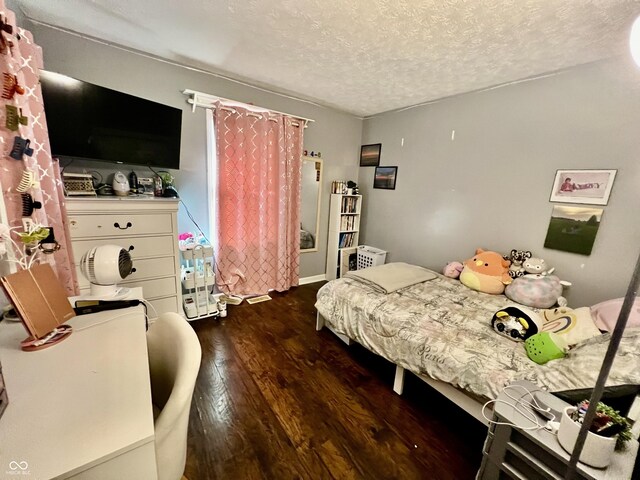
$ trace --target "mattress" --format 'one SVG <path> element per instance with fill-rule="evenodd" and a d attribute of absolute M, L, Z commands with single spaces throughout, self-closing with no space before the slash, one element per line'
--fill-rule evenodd
<path fill-rule="evenodd" d="M 593 387 L 609 341 L 609 335 L 605 334 L 583 342 L 572 349 L 565 358 L 539 365 L 528 359 L 523 343 L 512 341 L 495 333 L 491 327 L 491 318 L 496 311 L 514 303 L 501 295 L 489 295 L 469 289 L 458 281 L 437 274 L 437 278 L 402 289 L 390 294 L 380 294 L 370 287 L 353 278 L 342 278 L 326 283 L 318 292 L 315 307 L 329 326 L 359 343 L 373 352 L 408 370 L 445 382 L 482 398 L 496 398 L 504 386 L 516 380 L 528 380 L 552 392 L 580 389 Z M 606 386 L 640 384 L 640 329 L 628 329 L 623 338 Z"/>

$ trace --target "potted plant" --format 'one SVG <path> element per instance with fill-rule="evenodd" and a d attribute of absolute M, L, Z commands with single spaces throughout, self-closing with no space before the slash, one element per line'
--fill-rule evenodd
<path fill-rule="evenodd" d="M 596 411 L 596 416 L 587 435 L 579 460 L 588 465 L 599 468 L 607 467 L 611 461 L 614 450 L 623 448 L 626 441 L 631 439 L 630 425 L 625 418 L 612 408 L 599 401 Z M 588 406 L 588 401 L 585 400 L 576 406 L 566 407 L 563 412 L 558 433 L 558 441 L 567 452 L 572 452 Z"/>

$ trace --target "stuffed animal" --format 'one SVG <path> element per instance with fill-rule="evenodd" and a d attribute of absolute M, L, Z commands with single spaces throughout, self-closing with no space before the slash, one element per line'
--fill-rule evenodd
<path fill-rule="evenodd" d="M 494 313 L 491 323 L 494 330 L 501 335 L 515 341 L 523 341 L 538 333 L 542 324 L 542 319 L 537 313 L 524 307 L 518 306 L 508 306 Z"/>
<path fill-rule="evenodd" d="M 523 266 L 524 269 L 527 274 L 536 274 L 547 275 L 551 274 L 555 270 L 554 268 L 548 269 L 546 268 L 548 267 L 544 259 L 540 258 L 532 257 L 524 261 Z"/>
<path fill-rule="evenodd" d="M 561 281 L 556 275 L 528 274 L 514 279 L 512 283 L 506 287 L 505 294 L 508 298 L 520 304 L 535 308 L 550 308 L 557 304 L 562 306 L 567 304 L 566 299 L 562 296 L 563 286 L 571 286 L 571 282 Z"/>
<path fill-rule="evenodd" d="M 504 258 L 510 261 L 511 263 L 509 267 L 509 274 L 511 278 L 516 278 L 525 274 L 525 269 L 523 265 L 524 261 L 532 257 L 532 253 L 528 251 L 512 249 L 509 255 L 505 255 Z"/>
<path fill-rule="evenodd" d="M 449 262 L 443 269 L 443 275 L 447 277 L 455 279 L 459 278 L 460 274 L 463 269 L 463 265 L 459 262 L 455 261 L 453 262 Z"/>
<path fill-rule="evenodd" d="M 542 332 L 529 337 L 525 342 L 525 349 L 529 358 L 533 361 L 541 365 L 546 363 L 551 360 L 562 358 L 565 356 L 568 348 L 564 340 L 561 336 L 551 332 Z"/>
<path fill-rule="evenodd" d="M 473 258 L 469 259 L 464 262 L 464 267 L 460 275 L 460 280 L 465 286 L 478 291 L 491 294 L 500 294 L 504 292 L 505 286 L 511 282 L 511 278 L 508 273 L 508 269 L 510 261 L 505 259 L 498 253 L 484 250 L 479 248 Z"/>

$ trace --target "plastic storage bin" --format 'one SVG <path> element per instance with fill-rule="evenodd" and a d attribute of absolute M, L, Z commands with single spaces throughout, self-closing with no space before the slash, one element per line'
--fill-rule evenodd
<path fill-rule="evenodd" d="M 358 246 L 357 255 L 357 269 L 362 269 L 370 267 L 384 264 L 386 260 L 386 256 L 387 252 L 376 248 L 364 245 L 360 245 L 362 246 Z"/>
<path fill-rule="evenodd" d="M 210 293 L 215 283 L 213 252 L 213 247 L 198 245 L 194 248 L 180 252 L 185 264 L 183 265 L 181 273 L 183 290 L 183 307 L 188 320 L 219 315 L 216 298 Z"/>

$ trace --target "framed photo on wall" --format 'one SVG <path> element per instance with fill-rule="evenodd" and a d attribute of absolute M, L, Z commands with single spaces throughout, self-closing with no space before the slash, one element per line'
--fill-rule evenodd
<path fill-rule="evenodd" d="M 560 250 L 585 255 L 590 255 L 592 251 L 595 240 L 600 224 L 603 212 L 603 208 L 589 207 L 577 207 L 573 206 L 555 205 L 553 209 L 547 233 L 544 244 L 545 248 Z"/>
<path fill-rule="evenodd" d="M 379 165 L 381 153 L 381 143 L 376 144 L 363 145 L 361 146 L 360 161 L 360 166 L 373 166 L 377 167 Z"/>
<path fill-rule="evenodd" d="M 617 170 L 558 170 L 555 177 L 550 199 L 551 202 L 556 202 L 601 205 L 607 205 Z"/>
<path fill-rule="evenodd" d="M 395 189 L 396 185 L 397 172 L 398 166 L 386 166 L 380 167 L 376 167 L 374 178 L 373 188 L 384 189 Z"/>

